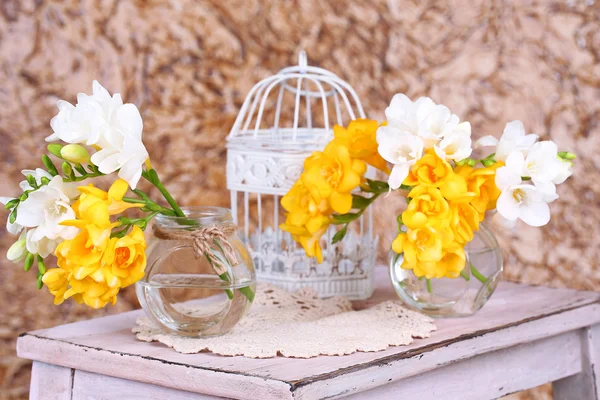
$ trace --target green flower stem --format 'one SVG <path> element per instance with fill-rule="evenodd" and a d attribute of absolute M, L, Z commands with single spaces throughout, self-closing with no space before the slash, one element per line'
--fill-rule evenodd
<path fill-rule="evenodd" d="M 479 271 L 477 269 L 473 264 L 470 264 L 470 270 L 472 275 L 483 284 L 486 284 L 488 280 L 488 278 L 487 278 Z"/>
<path fill-rule="evenodd" d="M 174 210 L 164 207 L 163 207 L 156 203 L 148 199 L 146 200 L 139 199 L 128 197 L 123 197 L 123 201 L 128 203 L 137 204 L 144 204 L 145 208 L 151 210 L 156 211 L 161 214 L 169 216 L 177 216 Z"/>
<path fill-rule="evenodd" d="M 143 171 L 142 176 L 156 187 L 167 201 L 170 205 L 175 213 L 180 217 L 185 217 L 185 215 L 179 206 L 163 184 L 154 169 L 149 169 L 151 170 Z"/>
<path fill-rule="evenodd" d="M 427 291 L 430 293 L 432 293 L 432 285 L 431 280 L 426 278 L 426 283 Z"/>
<path fill-rule="evenodd" d="M 467 273 L 463 267 L 463 270 L 460 272 L 460 276 L 467 281 L 470 281 L 470 275 L 468 274 Z"/>

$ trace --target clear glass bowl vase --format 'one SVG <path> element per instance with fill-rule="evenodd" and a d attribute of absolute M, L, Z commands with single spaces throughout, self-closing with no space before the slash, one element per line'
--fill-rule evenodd
<path fill-rule="evenodd" d="M 409 307 L 428 315 L 435 317 L 453 317 L 470 316 L 483 307 L 495 290 L 501 278 L 503 267 L 502 254 L 495 237 L 484 225 L 480 225 L 479 231 L 475 232 L 473 240 L 466 245 L 466 264 L 460 276 L 454 279 L 448 278 L 425 279 L 416 277 L 413 272 L 402 268 L 403 256 L 392 251 L 390 255 L 390 275 L 393 286 L 397 294 Z"/>
<path fill-rule="evenodd" d="M 248 310 L 254 297 L 256 281 L 254 265 L 247 249 L 236 233 L 230 210 L 216 207 L 194 207 L 182 209 L 187 217 L 157 216 L 154 223 L 154 236 L 150 241 L 147 250 L 147 265 L 145 277 L 135 285 L 139 301 L 149 318 L 165 332 L 185 336 L 212 336 L 226 333 L 241 320 Z M 207 238 L 204 253 L 197 252 L 192 240 L 182 238 L 198 232 L 204 233 L 215 228 L 227 233 L 221 238 L 211 235 L 202 237 Z"/>

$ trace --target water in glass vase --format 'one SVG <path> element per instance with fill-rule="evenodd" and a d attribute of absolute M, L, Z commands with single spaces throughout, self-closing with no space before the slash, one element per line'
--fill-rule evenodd
<path fill-rule="evenodd" d="M 138 298 L 146 310 L 152 310 L 150 317 L 164 329 L 179 335 L 190 336 L 210 336 L 223 334 L 230 330 L 243 316 L 251 305 L 255 291 L 255 281 L 251 280 L 240 281 L 233 284 L 213 274 L 156 274 L 151 277 L 149 281 L 138 281 L 137 290 Z"/>

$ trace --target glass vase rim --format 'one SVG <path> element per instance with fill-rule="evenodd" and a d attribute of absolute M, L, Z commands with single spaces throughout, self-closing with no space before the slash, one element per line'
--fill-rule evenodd
<path fill-rule="evenodd" d="M 198 224 L 198 227 L 204 227 L 228 224 L 234 224 L 231 211 L 229 208 L 214 206 L 188 206 L 181 208 L 185 215 L 184 217 L 178 216 L 172 216 L 160 214 L 156 216 L 155 223 L 162 228 L 179 229 L 184 229 L 187 227 L 181 222 L 186 221 L 192 221 Z"/>

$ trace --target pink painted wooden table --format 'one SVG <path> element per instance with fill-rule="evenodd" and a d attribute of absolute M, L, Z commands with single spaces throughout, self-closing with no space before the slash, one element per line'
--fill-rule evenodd
<path fill-rule="evenodd" d="M 242 399 L 328 399 L 348 396 L 353 399 L 490 399 L 552 381 L 555 399 L 597 400 L 600 375 L 600 294 L 596 293 L 528 286 L 502 282 L 494 296 L 480 312 L 469 318 L 436 320 L 438 329 L 429 339 L 417 340 L 411 345 L 373 353 L 358 353 L 346 356 L 305 359 L 276 358 L 259 360 L 240 357 L 224 357 L 207 353 L 191 355 L 180 354 L 160 344 L 139 342 L 130 331 L 141 310 L 27 333 L 18 338 L 17 348 L 19 356 L 34 360 L 31 387 L 31 399 L 57 400 L 100 399 L 210 399 L 218 397 Z M 379 286 L 374 297 L 360 306 L 395 297 L 382 268 L 378 276 Z"/>

